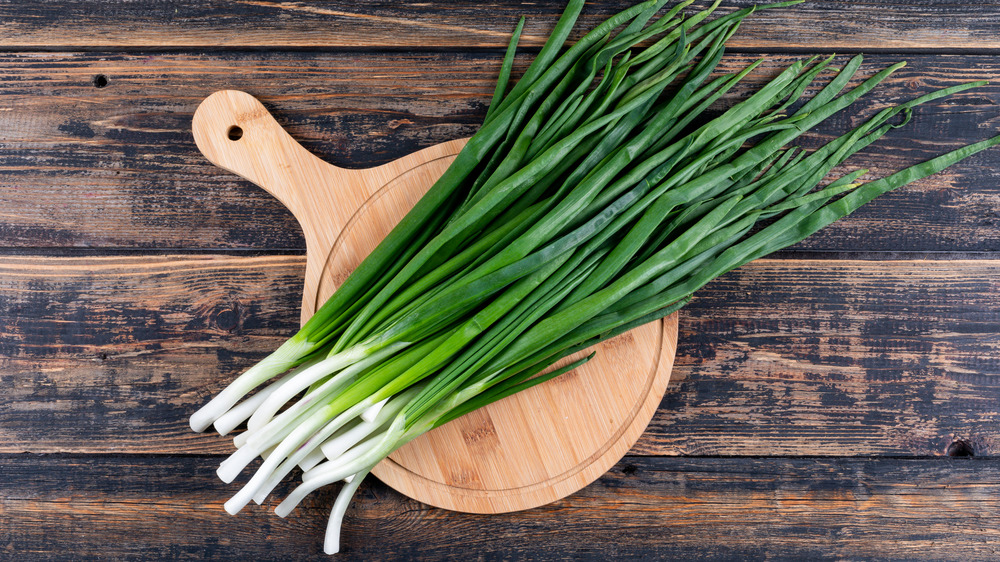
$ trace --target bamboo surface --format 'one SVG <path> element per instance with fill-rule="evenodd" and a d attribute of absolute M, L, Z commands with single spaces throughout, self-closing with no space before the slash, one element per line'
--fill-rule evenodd
<path fill-rule="evenodd" d="M 669 380 L 677 341 L 677 316 L 643 326 L 596 346 L 597 357 L 568 375 L 490 405 L 412 441 L 377 466 L 372 474 L 408 496 L 438 507 L 475 513 L 498 513 L 534 508 L 567 496 L 601 476 L 633 446 L 654 414 Z M 198 106 L 192 124 L 196 144 L 209 161 L 262 187 L 284 204 L 294 214 L 305 236 L 307 249 L 301 318 L 304 323 L 390 231 L 445 170 L 464 144 L 464 139 L 432 146 L 375 168 L 348 170 L 333 166 L 312 155 L 287 134 L 259 101 L 244 92 L 229 90 L 214 93 Z M 559 366 L 589 355 L 588 349 L 566 358 Z"/>

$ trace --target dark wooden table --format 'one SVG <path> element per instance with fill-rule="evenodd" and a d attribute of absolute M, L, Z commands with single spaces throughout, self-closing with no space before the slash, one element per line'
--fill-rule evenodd
<path fill-rule="evenodd" d="M 224 87 L 251 91 L 308 148 L 339 166 L 372 166 L 435 143 L 472 134 L 485 113 L 504 44 L 518 16 L 528 15 L 522 69 L 562 9 L 562 2 L 317 2 L 176 0 L 126 3 L 95 0 L 17 0 L 0 4 L 0 559 L 323 558 L 320 543 L 333 492 L 317 493 L 287 520 L 255 506 L 232 518 L 220 506 L 236 489 L 217 480 L 214 467 L 232 448 L 228 439 L 190 433 L 187 416 L 231 378 L 273 348 L 297 326 L 304 243 L 290 214 L 261 190 L 215 168 L 201 157 L 190 136 L 191 113 L 204 97 Z M 683 312 L 676 371 L 660 409 L 642 440 L 607 475 L 577 494 L 544 508 L 498 516 L 462 515 L 418 504 L 372 479 L 362 487 L 345 521 L 343 559 L 675 558 L 998 559 L 1000 545 L 1000 150 L 993 150 L 885 197 L 796 247 L 728 274 L 705 288 Z M 911 63 L 872 95 L 810 136 L 809 146 L 884 106 L 947 85 L 984 77 L 995 84 L 917 109 L 912 123 L 851 160 L 878 176 L 952 148 L 997 134 L 1000 118 L 1000 3 L 947 0 L 814 0 L 802 6 L 756 15 L 734 37 L 725 67 L 768 57 L 750 83 L 759 83 L 795 58 L 818 53 L 869 53 L 864 74 L 903 58 Z M 587 7 L 583 23 L 592 23 L 625 3 L 601 2 Z M 749 1 L 727 0 L 726 11 Z"/>

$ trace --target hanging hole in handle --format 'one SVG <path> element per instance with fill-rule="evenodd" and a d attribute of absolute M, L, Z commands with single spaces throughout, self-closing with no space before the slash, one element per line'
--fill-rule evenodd
<path fill-rule="evenodd" d="M 233 125 L 227 130 L 227 135 L 230 140 L 235 141 L 239 140 L 243 135 L 243 131 L 241 127 Z"/>

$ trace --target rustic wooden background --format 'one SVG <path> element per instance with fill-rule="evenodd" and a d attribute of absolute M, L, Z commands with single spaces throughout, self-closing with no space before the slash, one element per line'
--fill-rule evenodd
<path fill-rule="evenodd" d="M 522 68 L 562 9 L 562 2 L 374 2 L 14 0 L 0 3 L 0 559 L 317 558 L 332 492 L 315 495 L 287 520 L 259 507 L 230 518 L 220 506 L 236 488 L 218 481 L 213 470 L 230 448 L 228 439 L 190 433 L 186 422 L 191 411 L 296 329 L 304 243 L 290 214 L 263 191 L 215 168 L 201 157 L 190 136 L 191 115 L 202 98 L 223 87 L 245 90 L 261 98 L 295 137 L 330 162 L 348 167 L 374 166 L 425 146 L 471 134 L 485 113 L 506 38 L 520 14 L 528 17 Z M 650 427 L 632 452 L 599 481 L 563 501 L 526 512 L 496 516 L 458 514 L 421 505 L 372 480 L 363 486 L 346 518 L 343 559 L 475 558 L 998 559 L 1000 549 L 1000 150 L 993 150 L 885 197 L 800 245 L 712 282 L 683 313 L 675 376 Z M 759 82 L 796 57 L 819 53 L 868 53 L 865 74 L 901 58 L 911 62 L 882 88 L 810 137 L 812 144 L 882 106 L 972 78 L 994 80 L 992 85 L 919 108 L 912 123 L 850 161 L 878 175 L 997 132 L 1000 114 L 1000 2 L 944 0 L 812 0 L 803 6 L 757 14 L 733 37 L 727 67 L 764 55 L 769 61 L 750 82 Z M 626 4 L 611 0 L 588 6 L 583 23 L 592 23 Z M 751 3 L 726 0 L 727 10 Z"/>

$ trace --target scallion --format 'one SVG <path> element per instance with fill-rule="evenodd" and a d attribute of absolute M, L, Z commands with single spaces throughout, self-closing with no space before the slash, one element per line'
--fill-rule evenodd
<path fill-rule="evenodd" d="M 304 468 L 303 482 L 275 511 L 285 517 L 310 490 L 346 479 L 332 511 L 324 549 L 338 551 L 340 525 L 349 500 L 366 474 L 395 449 L 445 422 L 579 366 L 591 357 L 541 375 L 563 357 L 681 308 L 701 286 L 731 269 L 799 241 L 883 193 L 933 173 L 1000 142 L 1000 136 L 970 145 L 876 181 L 860 182 L 864 169 L 823 184 L 823 179 L 850 156 L 884 135 L 900 113 L 908 120 L 912 107 L 983 84 L 976 82 L 943 89 L 881 111 L 852 130 L 808 153 L 786 145 L 873 89 L 903 63 L 888 67 L 850 90 L 842 92 L 863 62 L 854 56 L 813 98 L 795 105 L 833 59 L 796 61 L 743 101 L 710 119 L 705 111 L 758 65 L 710 79 L 723 55 L 726 41 L 752 11 L 790 6 L 798 0 L 765 5 L 710 19 L 719 2 L 686 18 L 681 15 L 689 0 L 656 17 L 665 0 L 650 0 L 616 14 L 563 50 L 584 2 L 572 0 L 544 46 L 513 89 L 507 87 L 523 19 L 514 32 L 484 124 L 431 189 L 295 336 L 236 380 L 190 418 L 193 430 L 202 431 L 212 424 L 224 435 L 245 421 L 248 429 L 236 437 L 237 451 L 219 467 L 219 476 L 229 483 L 256 457 L 266 458 L 251 480 L 225 505 L 234 514 L 252 500 L 260 502 L 296 465 Z"/>

